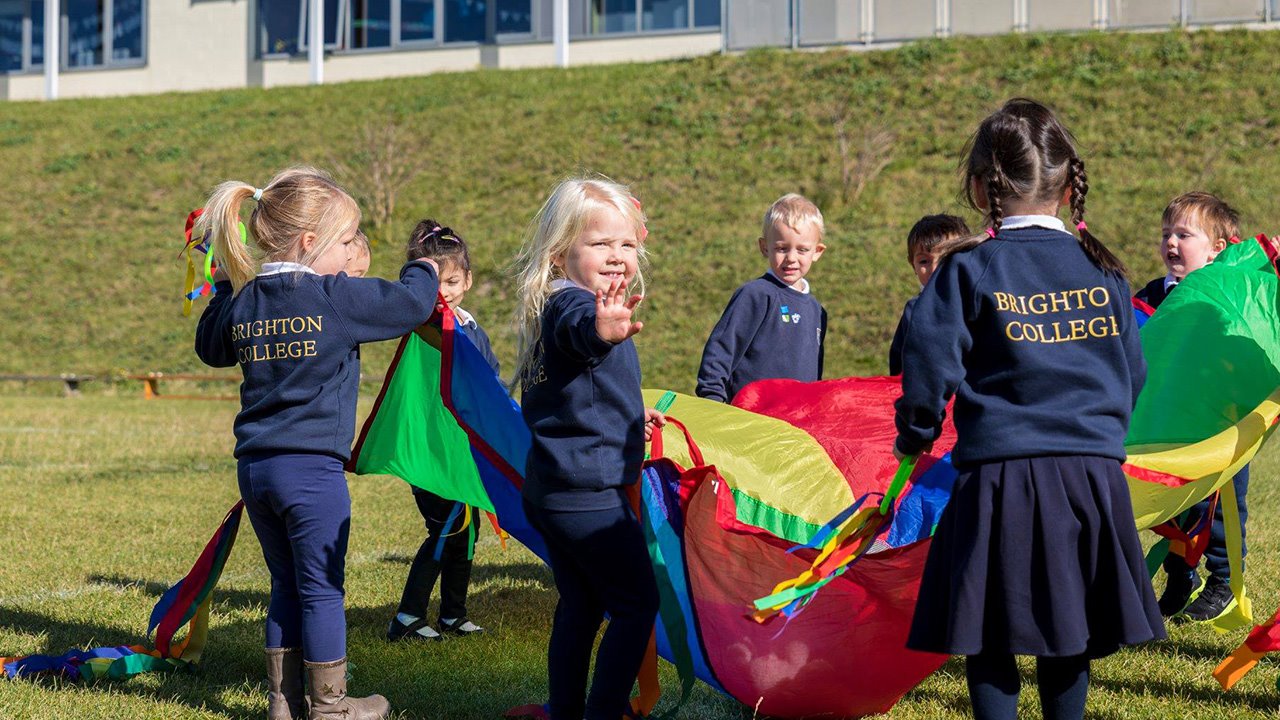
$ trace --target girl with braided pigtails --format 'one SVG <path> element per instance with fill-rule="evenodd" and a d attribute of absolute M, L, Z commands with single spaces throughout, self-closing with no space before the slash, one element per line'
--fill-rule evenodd
<path fill-rule="evenodd" d="M 896 456 L 925 452 L 939 435 L 946 406 L 954 394 L 957 438 L 951 457 L 960 473 L 931 545 L 908 642 L 916 650 L 963 655 L 975 719 L 1015 719 L 1021 682 L 1014 656 L 1035 655 L 1040 698 L 1045 720 L 1083 718 L 1091 662 L 1125 646 L 1165 637 L 1164 626 L 1149 582 L 1121 466 L 1130 416 L 1146 372 L 1123 265 L 1085 225 L 1086 171 L 1071 134 L 1047 107 L 1029 99 L 1013 99 L 983 121 L 971 141 L 963 170 L 963 191 L 973 207 L 985 214 L 988 227 L 977 235 L 943 243 L 941 263 L 918 300 L 904 342 L 902 396 L 896 403 Z M 1068 206 L 1075 237 L 1057 216 Z"/>

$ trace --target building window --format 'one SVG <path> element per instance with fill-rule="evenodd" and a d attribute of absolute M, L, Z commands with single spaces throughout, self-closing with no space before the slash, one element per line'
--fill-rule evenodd
<path fill-rule="evenodd" d="M 31 37 L 33 14 L 38 12 L 41 22 L 41 33 L 43 25 L 43 5 L 35 9 L 33 0 L 0 0 L 0 72 L 20 72 L 31 69 L 33 64 L 30 54 L 33 42 Z M 42 47 L 43 34 L 39 38 Z"/>
<path fill-rule="evenodd" d="M 391 0 L 350 0 L 351 48 L 389 48 L 392 44 L 392 33 Z"/>
<path fill-rule="evenodd" d="M 637 28 L 636 7 L 636 0 L 591 0 L 591 10 L 592 14 L 590 26 L 594 33 L 606 33 L 635 32 Z"/>
<path fill-rule="evenodd" d="M 694 15 L 694 26 L 699 28 L 710 27 L 720 28 L 721 24 L 721 4 L 720 0 L 696 0 Z"/>
<path fill-rule="evenodd" d="M 532 32 L 532 0 L 495 0 L 497 13 L 496 24 L 496 34 L 528 34 Z"/>
<path fill-rule="evenodd" d="M 146 0 L 63 0 L 60 6 L 60 44 L 61 50 L 60 67 L 71 69 L 102 67 L 135 66 L 142 64 L 145 58 Z M 36 71 L 44 66 L 45 0 L 0 0 L 0 73 Z"/>
<path fill-rule="evenodd" d="M 479 42 L 485 40 L 486 34 L 486 2 L 482 0 L 444 0 L 444 33 L 446 42 L 457 42 L 462 41 Z"/>
<path fill-rule="evenodd" d="M 306 53 L 310 3 L 324 2 L 326 48 L 333 50 L 383 49 L 452 43 L 494 42 L 520 37 L 550 39 L 551 0 L 258 0 L 258 53 L 262 55 Z M 588 35 L 645 31 L 675 31 L 720 26 L 721 0 L 585 0 L 571 3 L 575 13 L 583 13 L 570 22 L 575 35 L 585 30 Z M 84 3 L 140 3 L 144 0 L 63 0 Z M 0 6 L 14 0 L 0 0 Z"/>
<path fill-rule="evenodd" d="M 435 0 L 401 0 L 400 25 L 400 41 L 407 42 L 430 40 L 435 38 Z"/>

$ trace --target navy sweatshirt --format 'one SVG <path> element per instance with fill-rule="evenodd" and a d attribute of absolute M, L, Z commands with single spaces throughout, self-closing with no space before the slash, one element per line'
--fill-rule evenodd
<path fill-rule="evenodd" d="M 1163 301 L 1177 284 L 1166 289 L 1165 281 L 1167 276 L 1161 276 L 1151 281 L 1136 293 L 1135 297 L 1151 306 L 1153 309 L 1158 308 Z"/>
<path fill-rule="evenodd" d="M 557 290 L 548 298 L 542 314 L 541 335 L 537 357 L 523 384 L 522 413 L 533 437 L 527 461 L 523 497 L 535 506 L 552 511 L 609 509 L 624 503 L 622 488 L 637 481 L 644 455 L 644 407 L 641 391 L 641 371 L 634 343 L 630 339 L 615 345 L 600 338 L 595 329 L 595 295 L 577 286 Z"/>
<path fill-rule="evenodd" d="M 897 376 L 902 374 L 902 356 L 904 347 L 906 332 L 914 306 L 919 296 L 917 295 L 908 300 L 904 306 L 899 322 L 892 340 L 889 352 L 889 376 Z"/>
<path fill-rule="evenodd" d="M 730 402 L 745 385 L 761 379 L 786 378 L 809 382 L 820 380 L 823 372 L 823 346 L 827 323 L 826 311 L 813 296 L 790 287 L 770 272 L 737 288 L 705 345 L 695 391 L 698 396 L 722 402 Z"/>
<path fill-rule="evenodd" d="M 955 394 L 955 421 L 958 437 L 952 460 L 959 466 L 1010 459 L 1052 455 L 1088 455 L 1125 459 L 1124 442 L 1132 409 L 1147 374 L 1126 280 L 1098 269 L 1085 254 L 1075 237 L 1062 231 L 1030 227 L 1000 231 L 998 237 L 947 258 L 924 289 L 913 311 L 904 346 L 903 396 L 896 402 L 897 448 L 905 454 L 916 454 L 938 437 L 947 401 Z"/>
<path fill-rule="evenodd" d="M 345 273 L 324 276 L 303 272 L 286 272 L 254 278 L 233 296 L 231 282 L 220 282 L 197 327 L 195 349 L 202 362 L 217 368 L 239 364 L 245 378 L 240 387 L 241 409 L 234 423 L 236 458 L 252 453 L 321 453 L 348 460 L 354 435 L 360 368 L 358 345 L 402 336 L 424 323 L 434 310 L 439 284 L 435 270 L 425 263 L 412 261 L 402 268 L 399 282 L 370 278 L 350 278 Z"/>

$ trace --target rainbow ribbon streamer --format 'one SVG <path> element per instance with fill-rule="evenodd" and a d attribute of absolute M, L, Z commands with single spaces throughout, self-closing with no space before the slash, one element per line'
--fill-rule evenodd
<path fill-rule="evenodd" d="M 862 507 L 871 494 L 865 494 L 821 528 L 807 544 L 795 546 L 789 552 L 808 549 L 821 549 L 810 568 L 795 578 L 783 581 L 775 586 L 771 594 L 754 602 L 752 617 L 758 622 L 763 623 L 779 615 L 791 620 L 812 602 L 819 590 L 840 575 L 869 552 L 878 537 L 888 530 L 894 519 L 896 503 L 915 468 L 917 456 L 903 458 L 888 489 L 878 505 Z"/>
<path fill-rule="evenodd" d="M 71 650 L 59 656 L 31 655 L 0 659 L 6 677 L 19 678 L 45 673 L 60 675 L 69 679 L 94 680 L 102 678 L 123 679 L 145 672 L 171 672 L 191 669 L 199 662 L 207 640 L 211 594 L 219 579 L 236 538 L 243 510 L 243 501 L 239 501 L 231 508 L 187 575 L 163 594 L 151 613 L 147 634 L 154 632 L 154 648 L 137 645 Z M 175 644 L 174 636 L 183 625 L 187 625 L 186 635 Z"/>

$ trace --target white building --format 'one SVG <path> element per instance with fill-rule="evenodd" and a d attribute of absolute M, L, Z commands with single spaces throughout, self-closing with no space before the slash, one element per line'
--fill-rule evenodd
<path fill-rule="evenodd" d="M 1076 30 L 1269 21 L 1280 13 L 1280 0 L 0 0 L 0 99 L 31 99 L 287 85 L 378 78 L 490 67 L 504 68 L 564 64 L 566 47 L 570 64 L 654 60 L 766 45 L 791 46 L 882 43 L 957 33 L 976 34 L 1034 30 Z M 309 28 L 322 19 L 325 54 L 309 54 Z M 557 4 L 566 14 L 560 56 L 552 36 Z M 46 68 L 45 47 L 57 48 L 57 67 Z M 320 2 L 321 16 L 310 18 L 310 2 Z M 46 27 L 47 16 L 58 17 L 52 27 Z"/>

